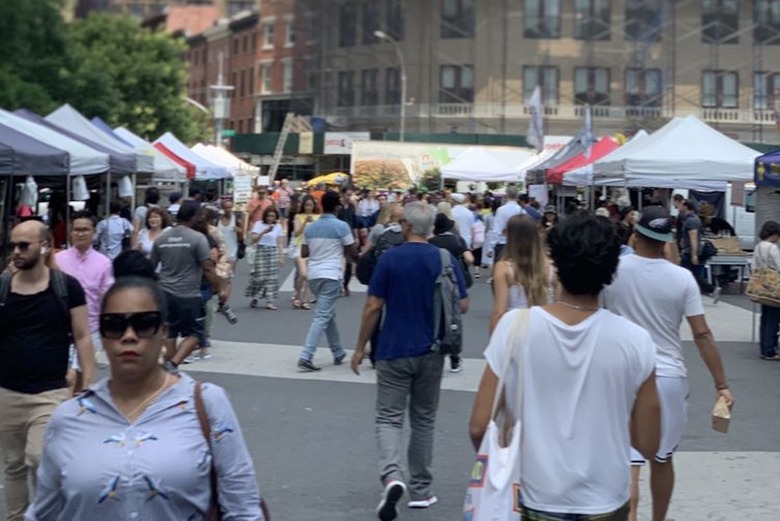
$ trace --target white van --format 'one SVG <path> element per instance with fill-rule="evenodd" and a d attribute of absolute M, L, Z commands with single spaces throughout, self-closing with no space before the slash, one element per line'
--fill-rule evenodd
<path fill-rule="evenodd" d="M 734 228 L 740 240 L 740 243 L 743 250 L 752 251 L 756 243 L 756 226 L 755 209 L 756 187 L 752 182 L 745 185 L 745 207 L 731 205 L 732 195 L 731 184 L 726 192 L 725 209 L 725 215 L 722 217 L 727 220 Z M 672 195 L 679 194 L 687 199 L 689 195 L 689 190 L 685 189 L 674 189 Z M 677 214 L 676 210 L 672 206 L 671 211 L 673 215 Z"/>

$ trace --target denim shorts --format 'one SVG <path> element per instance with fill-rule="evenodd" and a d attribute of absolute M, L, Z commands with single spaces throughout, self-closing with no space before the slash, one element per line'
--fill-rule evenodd
<path fill-rule="evenodd" d="M 202 297 L 184 298 L 166 293 L 168 304 L 169 318 L 169 327 L 168 338 L 187 337 L 203 337 L 204 333 L 205 307 Z"/>

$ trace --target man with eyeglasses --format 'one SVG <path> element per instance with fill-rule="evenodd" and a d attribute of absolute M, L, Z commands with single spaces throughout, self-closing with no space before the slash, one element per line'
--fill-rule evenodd
<path fill-rule="evenodd" d="M 55 258 L 59 269 L 78 280 L 85 294 L 87 303 L 89 328 L 91 333 L 93 346 L 97 353 L 103 348 L 98 325 L 101 300 L 103 296 L 114 283 L 112 264 L 109 258 L 92 248 L 97 224 L 95 216 L 90 211 L 78 211 L 71 216 L 71 241 L 72 247 L 57 253 Z"/>
<path fill-rule="evenodd" d="M 6 512 L 7 521 L 22 521 L 29 502 L 28 478 L 35 485 L 36 470 L 42 453 L 43 431 L 55 408 L 69 396 L 66 382 L 71 338 L 75 344 L 85 386 L 92 384 L 94 372 L 94 354 L 88 321 L 88 312 L 84 292 L 75 278 L 46 266 L 45 258 L 51 247 L 48 230 L 42 222 L 26 221 L 12 229 L 10 245 L 12 251 L 11 266 L 0 281 L 0 451 L 4 455 Z"/>

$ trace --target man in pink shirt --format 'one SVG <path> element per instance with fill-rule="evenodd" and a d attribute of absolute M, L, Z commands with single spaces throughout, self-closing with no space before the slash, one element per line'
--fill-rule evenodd
<path fill-rule="evenodd" d="M 113 271 L 111 261 L 104 255 L 93 248 L 93 240 L 95 235 L 97 220 L 89 211 L 79 211 L 72 214 L 70 231 L 72 247 L 61 251 L 56 254 L 56 262 L 59 269 L 65 273 L 77 279 L 84 291 L 87 303 L 89 328 L 92 335 L 93 345 L 96 353 L 102 349 L 101 338 L 99 332 L 99 319 L 101 299 L 105 293 L 114 283 Z"/>

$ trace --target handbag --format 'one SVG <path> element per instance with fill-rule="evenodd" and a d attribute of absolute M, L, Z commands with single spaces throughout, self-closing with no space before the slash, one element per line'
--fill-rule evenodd
<path fill-rule="evenodd" d="M 718 251 L 714 244 L 709 240 L 705 239 L 700 243 L 698 252 L 698 256 L 700 263 L 705 263 L 710 259 L 718 254 Z"/>
<path fill-rule="evenodd" d="M 524 351 L 526 347 L 529 315 L 529 310 L 523 308 L 519 312 L 507 341 L 505 363 L 502 367 L 491 410 L 491 418 L 479 448 L 477 457 L 471 475 L 464 503 L 464 521 L 521 521 L 520 479 L 521 465 L 520 456 L 521 448 Z M 519 372 L 517 386 L 517 396 L 519 413 L 511 427 L 511 436 L 508 443 L 502 444 L 509 432 L 506 423 L 508 419 L 504 404 L 499 412 L 498 406 L 505 393 L 505 379 L 508 368 L 516 355 L 519 363 Z"/>
<path fill-rule="evenodd" d="M 752 301 L 759 304 L 775 307 L 780 307 L 780 271 L 766 267 L 761 268 L 757 268 L 753 270 L 745 291 L 746 296 Z M 768 262 L 763 263 L 768 266 Z"/>
<path fill-rule="evenodd" d="M 202 433 L 207 442 L 209 449 L 213 455 L 211 439 L 211 428 L 202 394 L 202 382 L 198 381 L 195 385 L 194 392 L 194 401 L 195 407 Z M 204 521 L 222 521 L 222 516 L 219 508 L 218 499 L 217 474 L 212 457 L 212 463 L 210 473 L 211 503 L 209 508 L 204 517 Z M 270 513 L 264 500 L 260 499 L 260 507 L 265 521 L 271 521 Z"/>

